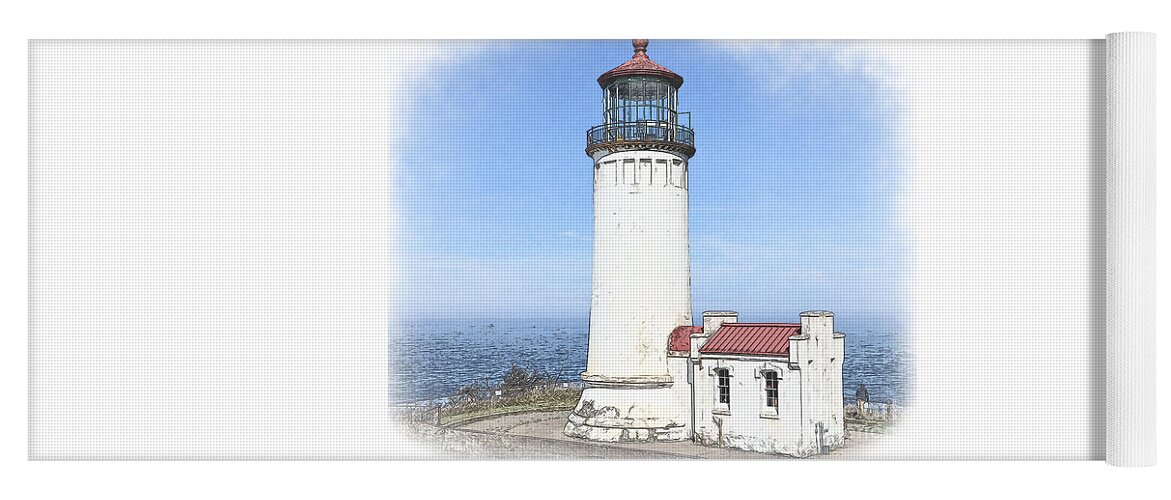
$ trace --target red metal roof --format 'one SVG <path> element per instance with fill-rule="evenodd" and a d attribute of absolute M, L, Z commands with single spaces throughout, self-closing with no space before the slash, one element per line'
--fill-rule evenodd
<path fill-rule="evenodd" d="M 598 79 L 599 84 L 604 88 L 618 78 L 629 76 L 653 76 L 666 79 L 677 88 L 681 86 L 683 82 L 682 77 L 666 68 L 656 63 L 649 58 L 646 52 L 649 40 L 643 39 L 636 39 L 631 41 L 635 52 L 631 59 L 603 74 Z"/>
<path fill-rule="evenodd" d="M 669 351 L 682 352 L 690 352 L 690 335 L 695 334 L 702 333 L 704 327 L 700 326 L 693 326 L 685 325 L 676 327 L 672 332 L 670 336 L 669 347 Z"/>
<path fill-rule="evenodd" d="M 719 329 L 700 349 L 700 353 L 711 354 L 729 354 L 789 356 L 790 337 L 800 334 L 800 323 L 724 323 Z"/>

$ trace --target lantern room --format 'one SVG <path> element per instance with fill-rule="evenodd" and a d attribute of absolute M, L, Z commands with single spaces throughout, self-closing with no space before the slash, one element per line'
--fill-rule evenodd
<path fill-rule="evenodd" d="M 657 149 L 682 154 L 689 159 L 694 153 L 694 133 L 691 126 L 689 113 L 678 112 L 678 90 L 683 82 L 682 77 L 651 60 L 647 54 L 648 39 L 637 39 L 632 42 L 635 52 L 630 60 L 600 76 L 598 82 L 603 91 L 603 123 L 590 129 L 587 134 L 587 154 L 592 155 L 599 151 L 615 151 L 635 149 Z"/>

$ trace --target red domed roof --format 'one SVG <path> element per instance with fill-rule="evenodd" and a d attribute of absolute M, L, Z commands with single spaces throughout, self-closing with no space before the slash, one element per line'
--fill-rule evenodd
<path fill-rule="evenodd" d="M 675 328 L 670 335 L 668 350 L 674 352 L 683 352 L 690 353 L 691 346 L 690 335 L 703 333 L 703 326 L 697 326 L 683 325 Z"/>
<path fill-rule="evenodd" d="M 634 54 L 631 59 L 598 77 L 599 84 L 604 88 L 618 78 L 630 76 L 648 76 L 664 78 L 677 88 L 681 86 L 683 82 L 682 77 L 651 60 L 647 55 L 646 50 L 650 40 L 643 39 L 633 39 Z"/>

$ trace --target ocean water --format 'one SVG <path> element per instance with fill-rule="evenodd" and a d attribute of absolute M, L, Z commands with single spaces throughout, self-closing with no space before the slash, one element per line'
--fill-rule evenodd
<path fill-rule="evenodd" d="M 462 386 L 480 382 L 497 383 L 513 365 L 556 374 L 563 381 L 577 381 L 586 364 L 588 326 L 585 320 L 456 320 L 444 319 L 408 322 L 390 335 L 391 363 L 390 398 L 394 404 L 449 397 Z M 897 404 L 905 404 L 908 387 L 910 359 L 898 328 L 862 322 L 850 328 L 840 325 L 838 329 L 846 332 L 845 361 L 843 368 L 843 402 L 852 402 L 857 385 L 865 383 L 872 402 L 893 401 Z"/>

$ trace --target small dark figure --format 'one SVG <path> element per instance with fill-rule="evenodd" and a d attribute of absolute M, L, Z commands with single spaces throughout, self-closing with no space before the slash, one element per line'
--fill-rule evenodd
<path fill-rule="evenodd" d="M 894 414 L 894 406 L 892 400 L 888 400 L 886 407 L 886 418 L 888 421 L 893 420 Z"/>
<path fill-rule="evenodd" d="M 869 396 L 864 384 L 860 384 L 855 393 L 856 402 L 858 410 L 860 416 L 866 416 L 866 407 L 869 401 Z"/>

